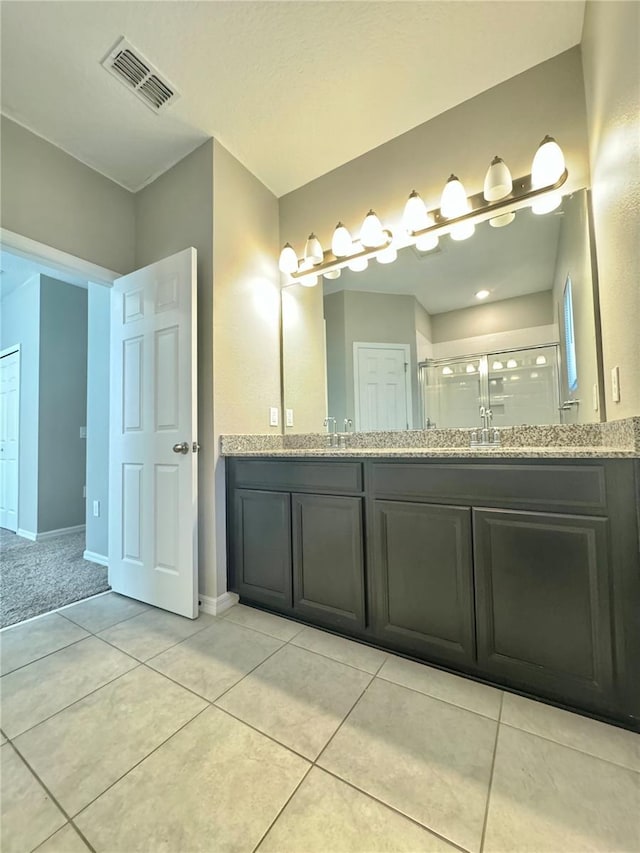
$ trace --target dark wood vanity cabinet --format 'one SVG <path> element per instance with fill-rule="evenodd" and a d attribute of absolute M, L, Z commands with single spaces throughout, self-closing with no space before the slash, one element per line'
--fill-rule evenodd
<path fill-rule="evenodd" d="M 634 727 L 640 727 L 640 562 L 638 538 L 638 462 L 633 460 L 499 459 L 345 459 L 232 459 L 228 461 L 230 586 L 246 601 L 486 681 Z"/>

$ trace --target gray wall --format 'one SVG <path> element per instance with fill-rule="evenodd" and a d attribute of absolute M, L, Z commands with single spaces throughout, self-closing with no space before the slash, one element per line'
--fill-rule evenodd
<path fill-rule="evenodd" d="M 90 283 L 88 293 L 87 395 L 87 452 L 86 477 L 86 550 L 106 558 L 108 554 L 108 494 L 109 472 L 109 412 L 110 352 L 110 288 Z M 93 517 L 93 500 L 100 501 L 100 517 Z"/>
<path fill-rule="evenodd" d="M 0 202 L 0 217 L 4 228 L 120 273 L 130 272 L 134 267 L 135 230 L 134 225 L 134 195 L 54 146 L 3 116 L 0 120 L 1 145 L 0 164 L 2 175 L 2 192 Z"/>
<path fill-rule="evenodd" d="M 199 488 L 199 555 L 200 591 L 215 586 L 207 581 L 212 573 L 215 578 L 214 491 L 213 360 L 213 140 L 209 140 L 142 190 L 135 195 L 136 251 L 135 268 L 143 267 L 191 246 L 197 249 L 198 375 L 198 436 L 201 447 L 198 466 Z"/>
<path fill-rule="evenodd" d="M 20 426 L 18 528 L 35 534 L 38 528 L 38 427 L 40 340 L 39 331 L 40 299 L 40 278 L 37 274 L 19 288 L 3 298 L 0 306 L 1 324 L 0 350 L 19 343 L 21 348 L 20 365 Z"/>
<path fill-rule="evenodd" d="M 87 375 L 87 290 L 40 275 L 40 362 L 38 440 L 38 533 L 85 524 L 85 504 L 83 493 L 86 471 L 86 439 L 80 438 L 80 426 L 86 426 Z"/>
<path fill-rule="evenodd" d="M 640 5 L 636 2 L 592 2 L 586 4 L 582 49 L 588 122 L 595 237 L 597 250 L 607 414 L 609 420 L 640 415 L 640 286 L 640 147 L 638 135 L 638 110 L 640 99 Z M 619 365 L 621 400 L 617 403 L 612 399 L 610 370 Z"/>
<path fill-rule="evenodd" d="M 548 290 L 509 299 L 496 301 L 431 316 L 432 334 L 432 343 L 438 343 L 532 327 L 553 324 L 555 320 L 552 292 Z"/>

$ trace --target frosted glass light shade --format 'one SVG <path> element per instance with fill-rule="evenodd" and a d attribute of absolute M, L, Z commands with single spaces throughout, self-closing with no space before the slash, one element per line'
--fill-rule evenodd
<path fill-rule="evenodd" d="M 540 144 L 533 159 L 531 172 L 532 188 L 536 189 L 553 184 L 559 180 L 565 170 L 565 159 L 561 148 L 553 138 L 547 135 Z"/>
<path fill-rule="evenodd" d="M 442 192 L 440 208 L 441 215 L 445 218 L 454 218 L 465 214 L 470 211 L 470 205 L 464 187 L 457 177 L 452 174 L 449 178 Z"/>
<path fill-rule="evenodd" d="M 365 248 L 377 248 L 384 245 L 387 239 L 380 220 L 373 210 L 370 210 L 364 220 L 360 233 L 360 241 Z"/>
<path fill-rule="evenodd" d="M 513 185 L 512 177 L 509 169 L 501 158 L 496 156 L 492 161 L 486 174 L 484 184 L 484 198 L 490 202 L 498 201 L 511 193 Z"/>
<path fill-rule="evenodd" d="M 349 231 L 342 222 L 338 222 L 334 231 L 332 238 L 331 248 L 335 257 L 343 257 L 352 253 L 353 249 L 353 240 Z"/>
<path fill-rule="evenodd" d="M 423 200 L 417 192 L 413 189 L 405 205 L 403 216 L 403 225 L 406 231 L 410 234 L 428 227 L 429 225 L 433 224 L 433 219 L 429 215 Z"/>
<path fill-rule="evenodd" d="M 348 264 L 348 268 L 354 272 L 358 272 L 366 270 L 368 266 L 368 258 L 356 258 Z"/>
<path fill-rule="evenodd" d="M 546 365 L 547 361 L 546 362 L 546 357 L 543 355 L 539 355 L 541 356 L 536 357 L 536 362 L 535 360 L 536 365 Z"/>
<path fill-rule="evenodd" d="M 438 236 L 433 234 L 425 234 L 416 238 L 416 249 L 421 252 L 425 252 L 433 250 L 438 246 L 439 240 Z"/>
<path fill-rule="evenodd" d="M 515 213 L 513 210 L 492 218 L 488 221 L 490 226 L 496 228 L 503 227 L 511 223 L 515 218 Z"/>
<path fill-rule="evenodd" d="M 335 270 L 330 270 L 323 273 L 324 278 L 332 280 L 339 278 L 341 274 L 341 269 L 333 269 Z"/>
<path fill-rule="evenodd" d="M 289 243 L 286 243 L 281 252 L 279 259 L 279 268 L 281 272 L 289 274 L 295 272 L 298 268 L 298 259 L 295 251 Z"/>
<path fill-rule="evenodd" d="M 512 358 L 507 361 L 507 368 L 512 369 L 517 367 L 517 361 Z"/>
<path fill-rule="evenodd" d="M 497 360 L 493 362 L 492 366 L 492 370 L 497 371 L 502 370 L 503 368 L 503 363 Z"/>
<path fill-rule="evenodd" d="M 310 275 L 299 279 L 298 283 L 305 287 L 309 287 L 308 288 L 316 286 L 318 283 L 319 279 L 318 275 Z"/>
<path fill-rule="evenodd" d="M 476 367 L 472 364 L 467 364 L 466 368 L 466 372 L 469 374 L 477 372 L 476 371 Z"/>
<path fill-rule="evenodd" d="M 314 265 L 322 263 L 324 256 L 322 247 L 319 240 L 314 233 L 311 233 L 306 243 L 304 255 L 305 261 L 309 261 Z"/>
<path fill-rule="evenodd" d="M 462 241 L 467 239 L 473 235 L 475 231 L 475 225 L 470 222 L 462 222 L 455 225 L 451 226 L 450 233 L 451 238 L 456 241 Z"/>
<path fill-rule="evenodd" d="M 539 215 L 544 215 L 556 209 L 562 203 L 562 195 L 558 192 L 551 192 L 540 196 L 533 200 L 531 207 L 532 213 Z"/>
<path fill-rule="evenodd" d="M 453 370 L 450 367 L 446 366 L 445 366 L 442 371 L 442 374 L 445 375 L 451 375 L 453 374 Z"/>
<path fill-rule="evenodd" d="M 376 260 L 381 264 L 389 264 L 394 262 L 397 258 L 397 251 L 394 246 L 389 246 L 389 247 L 380 252 L 376 257 Z"/>

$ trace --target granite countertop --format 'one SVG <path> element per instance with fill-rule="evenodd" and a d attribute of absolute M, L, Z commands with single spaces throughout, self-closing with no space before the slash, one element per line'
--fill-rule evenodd
<path fill-rule="evenodd" d="M 399 458 L 640 458 L 640 416 L 622 420 L 593 424 L 525 426 L 499 428 L 501 446 L 470 447 L 471 429 L 437 429 L 349 434 L 347 448 L 327 447 L 327 433 L 245 435 L 221 435 L 220 450 L 223 456 L 290 458 L 390 457 Z"/>

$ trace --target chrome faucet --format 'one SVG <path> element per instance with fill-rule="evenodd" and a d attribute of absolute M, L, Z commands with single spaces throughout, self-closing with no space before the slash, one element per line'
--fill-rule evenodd
<path fill-rule="evenodd" d="M 344 431 L 338 435 L 338 447 L 341 449 L 346 449 L 348 445 L 348 438 L 349 434 L 353 431 L 353 421 L 349 418 L 344 418 Z"/>
<path fill-rule="evenodd" d="M 480 408 L 480 415 L 483 425 L 479 436 L 477 430 L 472 431 L 470 439 L 470 447 L 492 447 L 499 446 L 501 442 L 498 429 L 492 427 L 493 414 L 491 409 L 482 405 Z"/>
<path fill-rule="evenodd" d="M 337 426 L 335 417 L 329 416 L 324 419 L 324 425 L 327 429 L 328 434 L 327 441 L 327 447 L 337 447 L 338 443 L 338 438 L 336 430 Z"/>

